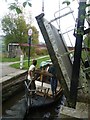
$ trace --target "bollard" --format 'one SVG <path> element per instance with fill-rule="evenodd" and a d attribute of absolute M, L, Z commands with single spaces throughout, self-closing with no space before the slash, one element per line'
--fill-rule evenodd
<path fill-rule="evenodd" d="M 20 55 L 20 69 L 24 68 L 23 67 L 23 61 L 24 55 Z"/>

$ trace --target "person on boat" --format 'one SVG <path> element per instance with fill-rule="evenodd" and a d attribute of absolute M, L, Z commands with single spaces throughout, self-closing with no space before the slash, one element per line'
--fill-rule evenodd
<path fill-rule="evenodd" d="M 54 76 L 50 77 L 50 81 L 52 93 L 53 97 L 55 96 L 57 87 L 57 82 L 56 71 L 54 65 L 50 65 L 48 71 L 50 73 Z"/>
<path fill-rule="evenodd" d="M 36 77 L 35 76 L 35 71 L 37 63 L 37 60 L 33 60 L 32 63 L 33 64 L 29 67 L 28 74 L 28 79 L 29 83 L 27 84 L 30 86 L 27 86 L 31 89 L 30 90 L 35 90 L 36 88 L 35 81 Z M 35 92 L 33 91 L 32 94 L 33 96 Z"/>

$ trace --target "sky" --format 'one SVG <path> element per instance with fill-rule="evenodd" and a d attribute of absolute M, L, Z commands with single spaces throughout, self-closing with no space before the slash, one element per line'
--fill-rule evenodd
<path fill-rule="evenodd" d="M 55 18 L 54 15 L 54 13 L 60 9 L 64 8 L 65 6 L 66 8 L 66 4 L 62 4 L 62 2 L 65 0 L 31 0 L 32 6 L 31 8 L 27 6 L 26 9 L 26 14 L 28 15 L 29 12 L 32 13 L 33 22 L 32 24 L 36 26 L 36 27 L 39 32 L 39 40 L 40 42 L 44 42 L 44 40 L 42 36 L 39 28 L 35 18 L 36 16 L 42 13 L 42 1 L 44 1 L 44 9 L 45 17 L 44 15 L 45 19 L 47 19 L 49 21 Z M 56 22 L 60 22 L 60 28 L 62 32 L 63 33 L 73 28 L 74 28 L 75 24 L 75 21 L 71 13 L 70 15 L 69 15 L 66 17 L 64 17 L 58 21 Z M 5 0 L 0 0 L 0 22 L 2 18 L 6 13 L 8 13 L 8 2 L 5 2 Z M 78 11 L 77 13 L 78 4 L 77 0 L 74 0 L 74 2 L 71 2 L 70 7 L 73 11 L 74 9 L 74 13 L 73 13 L 76 20 L 77 15 Z M 65 35 L 67 40 L 66 41 L 66 45 L 67 43 L 69 47 L 71 44 L 69 40 L 71 36 L 73 46 L 75 43 L 75 39 L 73 35 L 73 33 L 67 33 L 69 34 Z M 57 12 L 56 16 L 57 18 L 59 14 L 62 15 L 70 11 L 70 9 L 67 9 L 63 10 L 61 12 Z M 58 28 L 57 23 L 55 22 L 52 24 L 56 26 L 56 28 Z M 7 0 L 7 1 L 11 2 L 10 1 L 12 2 L 14 0 Z M 22 0 L 22 3 L 24 1 L 26 0 Z M 19 0 L 20 1 L 21 3 L 21 0 Z M 71 1 L 73 0 L 69 0 Z M 2 35 L 2 32 L 1 33 Z"/>
<path fill-rule="evenodd" d="M 60 15 L 62 15 L 68 12 L 70 12 L 70 11 L 69 7 L 68 9 L 65 9 L 60 12 L 58 12 L 55 14 L 56 11 L 58 11 L 58 10 L 63 8 L 66 7 L 66 4 L 62 4 L 62 2 L 65 0 L 37 0 L 37 3 L 36 0 L 32 0 L 32 7 L 31 12 L 32 10 L 34 20 L 34 24 L 37 26 L 38 30 L 39 30 L 37 23 L 35 19 L 35 16 L 39 15 L 42 11 L 42 1 L 44 1 L 44 9 L 45 17 L 44 15 L 45 19 L 48 19 L 46 20 L 50 21 L 55 18 L 54 15 L 54 13 L 57 18 L 58 17 L 60 13 Z M 74 20 L 77 16 L 78 4 L 77 0 L 75 0 L 75 1 L 71 3 L 70 7 L 73 11 L 74 9 L 74 19 L 72 15 L 73 14 L 71 14 L 64 18 L 60 19 L 61 20 L 56 22 L 51 23 L 54 25 L 55 25 L 56 28 L 58 28 L 57 22 L 59 23 L 60 22 L 60 28 L 62 33 L 64 33 L 69 30 L 73 28 L 74 28 L 75 24 L 75 20 Z M 69 46 L 73 45 L 71 46 L 74 46 L 75 42 L 75 37 L 73 35 L 73 30 L 72 32 L 64 35 L 66 42 L 67 45 Z M 43 38 L 40 31 L 39 31 L 40 33 L 40 41 L 44 40 L 43 39 Z M 72 44 L 71 44 L 70 40 L 70 36 L 72 40 Z"/>

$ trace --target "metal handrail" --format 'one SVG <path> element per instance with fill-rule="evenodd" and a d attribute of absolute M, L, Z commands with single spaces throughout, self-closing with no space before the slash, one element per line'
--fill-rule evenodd
<path fill-rule="evenodd" d="M 50 21 L 50 23 L 55 21 L 56 20 L 65 16 L 69 14 L 74 12 L 75 11 L 70 11 L 72 12 L 69 12 L 65 14 L 54 19 Z"/>
<path fill-rule="evenodd" d="M 74 11 L 71 9 L 71 7 L 67 6 L 55 12 L 54 14 L 54 17 L 55 19 L 51 20 L 50 23 L 55 21 L 55 20 L 59 19 L 69 14 L 72 14 L 74 20 L 75 21 L 75 18 L 73 14 Z M 56 15 L 59 12 L 67 8 L 69 8 L 70 9 L 70 12 L 68 12 L 68 13 L 64 14 L 62 16 L 56 17 Z M 57 23 L 58 26 L 60 26 L 60 25 L 58 25 L 58 23 Z M 61 14 L 59 13 L 59 15 Z M 59 24 L 61 23 L 59 22 Z M 59 28 L 60 29 L 60 27 Z M 57 21 L 56 22 L 57 22 Z"/>
<path fill-rule="evenodd" d="M 54 17 L 56 18 L 55 14 L 56 16 L 56 12 L 57 13 L 67 8 L 71 9 L 69 10 L 72 11 L 71 7 L 67 6 L 68 7 L 65 7 L 59 10 L 54 13 Z M 73 14 L 73 12 L 71 12 L 74 19 L 75 21 L 75 18 Z"/>

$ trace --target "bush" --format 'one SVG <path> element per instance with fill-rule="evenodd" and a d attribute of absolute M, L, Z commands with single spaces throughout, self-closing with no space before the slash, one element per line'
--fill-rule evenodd
<path fill-rule="evenodd" d="M 36 54 L 41 56 L 42 55 L 47 55 L 48 53 L 47 49 L 40 49 L 38 48 L 34 51 L 36 51 Z"/>

